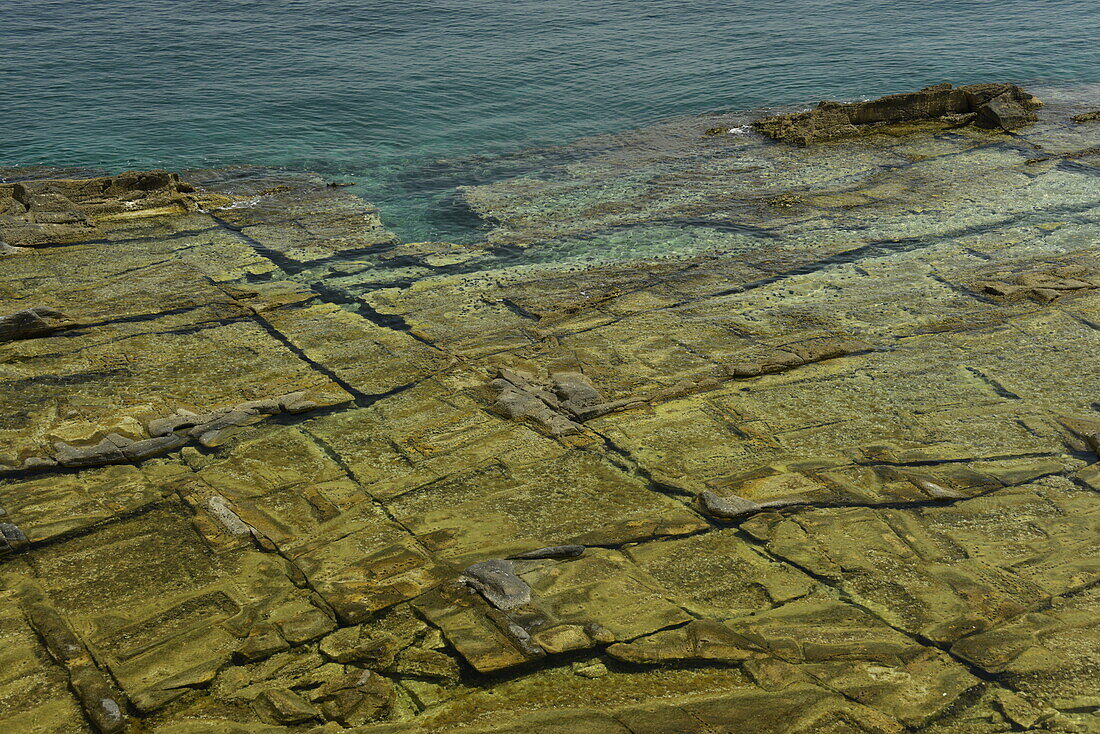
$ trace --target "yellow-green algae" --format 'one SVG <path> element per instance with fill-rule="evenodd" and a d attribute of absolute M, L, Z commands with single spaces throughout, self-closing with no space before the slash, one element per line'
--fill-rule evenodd
<path fill-rule="evenodd" d="M 1094 730 L 1100 680 L 1096 607 L 1100 422 L 1095 363 L 1100 340 L 1100 189 L 1099 128 L 1069 121 L 1080 108 L 1053 93 L 1037 122 L 1010 135 L 919 125 L 798 149 L 743 135 L 702 135 L 719 120 L 680 121 L 595 144 L 565 168 L 466 190 L 466 200 L 496 225 L 484 245 L 394 244 L 369 205 L 313 176 L 248 168 L 59 182 L 62 172 L 4 170 L 24 191 L 0 201 L 0 316 L 39 306 L 65 313 L 63 328 L 0 344 L 2 560 L 0 718 L 9 731 L 318 732 L 973 732 Z M 466 582 L 471 565 L 495 559 L 506 572 L 497 608 Z M 178 444 L 138 461 L 121 453 L 154 437 L 167 418 Z M 503 559 L 549 546 L 539 559 Z M 507 594 L 526 587 L 530 596 L 511 606 Z"/>

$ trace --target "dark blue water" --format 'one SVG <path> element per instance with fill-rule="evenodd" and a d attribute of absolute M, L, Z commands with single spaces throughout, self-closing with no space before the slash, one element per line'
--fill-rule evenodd
<path fill-rule="evenodd" d="M 509 169 L 505 153 L 529 146 L 564 143 L 583 135 L 620 130 L 676 115 L 902 91 L 941 81 L 1100 82 L 1100 4 L 1092 0 L 910 1 L 854 0 L 694 0 L 446 0 L 393 3 L 322 0 L 4 0 L 0 5 L 0 119 L 0 164 L 49 164 L 131 168 L 259 163 L 309 168 L 361 184 L 359 192 L 382 206 L 385 220 L 407 240 L 459 236 L 464 223 L 449 204 L 453 186 Z"/>

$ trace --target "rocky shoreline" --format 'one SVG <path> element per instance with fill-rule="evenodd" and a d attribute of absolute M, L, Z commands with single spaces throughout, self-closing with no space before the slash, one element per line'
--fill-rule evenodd
<path fill-rule="evenodd" d="M 1042 106 L 1042 102 L 1017 86 L 1009 84 L 991 84 L 971 85 L 955 88 L 948 84 L 939 84 L 914 93 L 894 95 L 870 101 L 843 104 L 824 100 L 813 110 L 761 119 L 754 123 L 755 128 L 768 137 L 802 145 L 856 135 L 888 126 L 895 129 L 901 125 L 934 122 L 953 130 L 971 124 L 983 129 L 1011 132 L 1037 120 L 1034 111 Z"/>
<path fill-rule="evenodd" d="M 939 86 L 912 94 L 765 117 L 749 135 L 734 116 L 672 123 L 581 146 L 557 168 L 462 190 L 464 201 L 492 227 L 481 244 L 399 243 L 369 203 L 316 175 L 252 167 L 111 175 L 53 169 L 0 169 L 0 655 L 0 720 L 8 732 L 322 732 L 925 732 L 1094 731 L 1100 706 L 1100 500 L 1100 397 L 1096 385 L 1100 322 L 1100 131 L 1085 109 L 1054 96 L 1044 106 L 1014 85 Z"/>

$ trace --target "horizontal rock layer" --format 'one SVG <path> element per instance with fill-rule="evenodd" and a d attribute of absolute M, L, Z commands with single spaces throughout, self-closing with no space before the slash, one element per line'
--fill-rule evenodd
<path fill-rule="evenodd" d="M 1018 137 L 880 128 L 816 149 L 775 146 L 750 135 L 699 136 L 700 120 L 683 121 L 561 152 L 570 165 L 466 190 L 465 198 L 495 224 L 484 244 L 393 243 L 368 204 L 314 176 L 245 168 L 93 179 L 24 180 L 3 224 L 26 237 L 0 253 L 0 382 L 0 629 L 3 633 L 0 720 L 9 731 L 320 732 L 999 732 L 1030 729 L 1086 731 L 1095 726 L 1100 427 L 1094 365 L 1100 320 L 1100 215 L 1095 198 L 1097 127 L 1066 124 L 1079 110 L 1054 99 Z"/>
<path fill-rule="evenodd" d="M 1037 119 L 1032 110 L 1042 106 L 1041 102 L 1017 86 L 1009 84 L 974 84 L 955 88 L 948 84 L 940 84 L 912 93 L 892 95 L 869 101 L 846 103 L 823 101 L 813 110 L 763 118 L 754 123 L 754 127 L 768 137 L 801 145 L 858 134 L 869 129 L 931 121 L 942 121 L 948 125 L 956 127 L 971 123 L 981 128 L 1007 131 L 1016 129 Z"/>

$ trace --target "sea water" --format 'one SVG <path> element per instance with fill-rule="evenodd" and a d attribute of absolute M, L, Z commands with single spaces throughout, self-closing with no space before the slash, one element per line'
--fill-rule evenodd
<path fill-rule="evenodd" d="M 0 165 L 52 164 L 109 169 L 260 164 L 310 169 L 357 185 L 356 192 L 382 207 L 384 221 L 406 241 L 432 239 L 474 240 L 480 225 L 455 202 L 456 187 L 522 174 L 535 162 L 562 154 L 558 146 L 580 137 L 618 131 L 682 115 L 875 96 L 943 82 L 1092 83 L 1100 81 L 1100 3 L 1082 0 L 937 0 L 885 2 L 878 0 L 571 0 L 446 0 L 387 3 L 346 0 L 102 0 L 7 0 L 0 5 L 0 120 Z"/>

